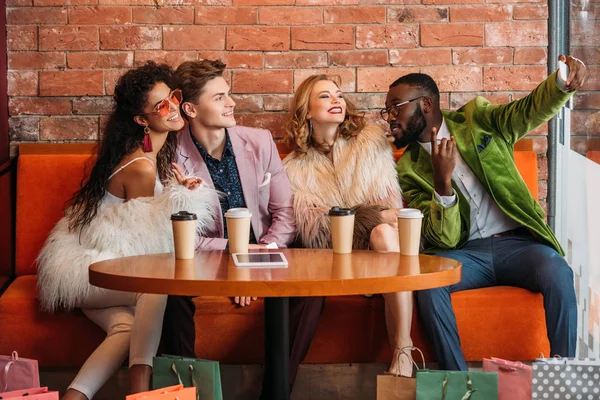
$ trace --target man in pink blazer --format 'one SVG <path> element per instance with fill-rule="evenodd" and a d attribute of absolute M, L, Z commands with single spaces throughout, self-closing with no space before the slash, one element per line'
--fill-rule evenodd
<path fill-rule="evenodd" d="M 219 61 L 204 60 L 196 62 L 185 62 L 179 66 L 175 74 L 178 86 L 183 92 L 182 114 L 189 122 L 189 126 L 179 133 L 179 142 L 176 151 L 178 165 L 186 176 L 195 176 L 223 194 L 213 200 L 216 211 L 216 224 L 200 237 L 199 250 L 226 249 L 228 245 L 228 237 L 224 214 L 229 208 L 246 207 L 252 212 L 250 242 L 250 249 L 264 248 L 273 243 L 280 247 L 286 247 L 296 238 L 296 229 L 293 215 L 291 187 L 270 132 L 266 130 L 236 126 L 234 114 L 235 103 L 230 96 L 230 88 L 223 76 L 225 65 Z M 323 298 L 289 298 L 290 361 L 290 391 L 295 379 L 298 366 L 306 354 L 316 330 L 318 318 L 323 306 Z M 167 353 L 194 357 L 195 328 L 193 319 L 195 307 L 191 297 L 169 296 L 163 327 L 163 339 Z M 233 301 L 243 307 L 252 302 L 250 297 L 238 296 Z M 270 395 L 264 393 L 260 398 L 267 399 Z"/>

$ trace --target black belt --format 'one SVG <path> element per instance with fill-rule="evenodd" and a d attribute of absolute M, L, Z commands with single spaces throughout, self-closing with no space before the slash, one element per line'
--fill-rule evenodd
<path fill-rule="evenodd" d="M 529 233 L 529 231 L 524 227 L 519 227 L 514 229 L 499 233 L 492 235 L 492 237 L 498 237 L 513 236 L 524 235 Z"/>

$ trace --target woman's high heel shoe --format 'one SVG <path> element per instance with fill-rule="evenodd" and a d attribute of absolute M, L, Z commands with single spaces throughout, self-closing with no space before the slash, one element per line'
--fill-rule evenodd
<path fill-rule="evenodd" d="M 399 347 L 395 347 L 394 354 L 398 368 L 397 372 L 395 373 L 389 371 L 384 371 L 384 375 L 392 375 L 400 377 L 414 377 L 416 374 L 416 370 L 419 370 L 419 367 L 414 360 L 411 353 L 413 350 L 417 350 L 420 354 L 422 358 L 423 362 L 423 369 L 425 369 L 425 363 L 423 354 L 419 348 L 412 346 L 406 346 L 401 348 Z M 410 375 L 402 373 L 403 367 L 403 362 L 409 362 L 411 369 Z"/>

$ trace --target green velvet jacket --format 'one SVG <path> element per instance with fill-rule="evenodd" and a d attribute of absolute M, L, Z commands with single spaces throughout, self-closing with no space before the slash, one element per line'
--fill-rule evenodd
<path fill-rule="evenodd" d="M 556 73 L 553 73 L 526 97 L 507 104 L 491 104 L 482 97 L 478 97 L 454 112 L 443 111 L 443 115 L 450 133 L 456 140 L 457 147 L 464 160 L 500 208 L 510 217 L 527 228 L 539 241 L 552 247 L 564 256 L 563 251 L 554 234 L 545 221 L 544 211 L 531 194 L 520 175 L 514 162 L 514 144 L 529 132 L 553 117 L 574 93 L 564 93 L 556 85 Z M 444 208 L 434 198 L 433 173 L 430 154 L 416 141 L 408 147 L 397 163 L 399 182 L 408 207 L 420 209 L 424 214 L 422 233 L 425 240 L 424 252 L 431 253 L 460 248 L 468 241 L 470 230 L 470 205 L 453 181 L 452 184 L 458 198 L 454 206 Z"/>

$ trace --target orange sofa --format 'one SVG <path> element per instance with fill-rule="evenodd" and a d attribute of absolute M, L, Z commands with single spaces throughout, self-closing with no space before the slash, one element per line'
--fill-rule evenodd
<path fill-rule="evenodd" d="M 13 280 L 0 298 L 0 324 L 2 331 L 0 354 L 7 354 L 16 349 L 22 357 L 38 359 L 41 367 L 79 367 L 103 338 L 103 332 L 78 311 L 49 314 L 40 311 L 37 296 L 35 259 L 49 232 L 62 215 L 65 203 L 78 187 L 83 175 L 84 165 L 89 164 L 92 147 L 87 144 L 28 144 L 20 146 L 17 170 L 16 207 L 16 260 Z M 541 352 L 548 354 L 549 346 L 546 335 L 542 296 L 519 288 L 497 287 L 460 292 L 452 295 L 464 352 L 468 361 L 480 361 L 483 357 L 494 356 L 519 360 L 532 360 Z M 315 338 L 305 363 L 389 362 L 391 356 L 386 335 L 382 297 L 342 296 L 328 298 Z M 197 329 L 196 352 L 199 357 L 217 360 L 229 364 L 244 364 L 261 363 L 263 359 L 262 337 L 263 331 L 262 300 L 257 301 L 245 308 L 236 308 L 228 298 L 200 297 L 196 299 L 197 309 L 195 319 Z M 537 157 L 530 149 L 515 152 L 515 160 L 529 188 L 537 196 Z M 428 361 L 435 359 L 415 313 L 413 336 L 415 344 L 424 350 Z"/>

